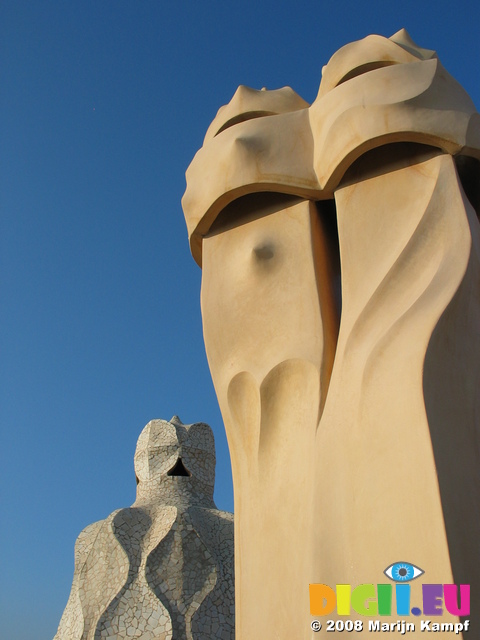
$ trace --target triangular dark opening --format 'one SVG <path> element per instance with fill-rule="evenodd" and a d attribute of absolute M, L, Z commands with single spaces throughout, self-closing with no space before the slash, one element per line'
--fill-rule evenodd
<path fill-rule="evenodd" d="M 168 471 L 167 474 L 169 476 L 187 476 L 187 477 L 191 476 L 191 473 L 187 470 L 182 461 L 179 457 L 176 463 L 173 468 Z"/>

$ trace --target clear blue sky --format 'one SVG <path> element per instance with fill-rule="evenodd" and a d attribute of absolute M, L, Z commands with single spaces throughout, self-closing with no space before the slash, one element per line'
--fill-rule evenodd
<path fill-rule="evenodd" d="M 180 202 L 185 186 L 184 173 L 217 109 L 229 100 L 239 84 L 273 89 L 289 84 L 309 102 L 316 97 L 322 67 L 340 46 L 374 32 L 388 36 L 404 26 L 419 45 L 436 49 L 442 62 L 480 106 L 480 7 L 479 0 L 325 1 L 102 0 L 3 0 L 0 7 L 1 105 L 0 342 L 2 462 L 0 638 L 7 640 L 47 640 L 53 637 L 68 597 L 73 571 L 73 548 L 77 534 L 88 524 L 135 500 L 133 455 L 138 434 L 151 418 L 169 418 L 177 412 L 184 422 L 207 421 L 215 431 L 217 451 L 216 506 L 233 511 L 228 450 L 204 352 L 199 306 L 200 272 L 190 255 Z"/>

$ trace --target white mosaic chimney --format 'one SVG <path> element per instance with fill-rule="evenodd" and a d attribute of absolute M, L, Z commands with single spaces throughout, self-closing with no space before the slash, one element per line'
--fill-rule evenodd
<path fill-rule="evenodd" d="M 185 425 L 175 415 L 170 421 L 154 420 L 148 423 L 140 435 L 134 459 L 137 482 L 137 498 L 132 507 L 115 511 L 108 518 L 90 525 L 79 535 L 75 547 L 75 569 L 71 593 L 54 640 L 99 640 L 105 638 L 155 640 L 188 640 L 234 639 L 234 595 L 233 514 L 217 510 L 213 501 L 215 454 L 213 433 L 208 425 L 203 423 Z"/>

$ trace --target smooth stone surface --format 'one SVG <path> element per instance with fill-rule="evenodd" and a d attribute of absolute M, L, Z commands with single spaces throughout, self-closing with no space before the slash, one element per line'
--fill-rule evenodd
<path fill-rule="evenodd" d="M 235 498 L 236 596 L 237 639 L 243 640 L 319 638 L 310 628 L 308 583 L 343 584 L 386 583 L 385 569 L 395 561 L 414 563 L 426 573 L 412 584 L 412 606 L 421 604 L 421 583 L 471 584 L 471 627 L 480 633 L 480 565 L 477 561 L 480 535 L 480 188 L 480 117 L 467 94 L 443 68 L 434 52 L 417 46 L 403 29 L 389 39 L 374 35 L 340 49 L 325 67 L 319 93 L 311 107 L 265 115 L 266 92 L 250 92 L 244 114 L 238 94 L 213 125 L 187 171 L 187 188 L 183 201 L 192 254 L 202 268 L 202 311 L 207 355 L 227 433 L 232 460 Z M 439 622 L 457 620 L 444 611 Z M 394 612 L 385 622 L 398 620 Z"/>

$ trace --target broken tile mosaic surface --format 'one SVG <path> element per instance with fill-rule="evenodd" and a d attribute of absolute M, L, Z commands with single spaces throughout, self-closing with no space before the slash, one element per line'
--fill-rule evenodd
<path fill-rule="evenodd" d="M 137 482 L 136 502 L 129 508 L 117 510 L 104 520 L 88 526 L 80 533 L 75 546 L 75 569 L 71 593 L 54 640 L 94 640 L 106 638 L 140 638 L 144 640 L 206 640 L 212 638 L 234 640 L 233 514 L 219 511 L 214 504 L 215 452 L 213 435 L 209 426 L 203 423 L 185 425 L 175 415 L 170 421 L 154 420 L 148 423 L 139 437 L 134 459 Z"/>

